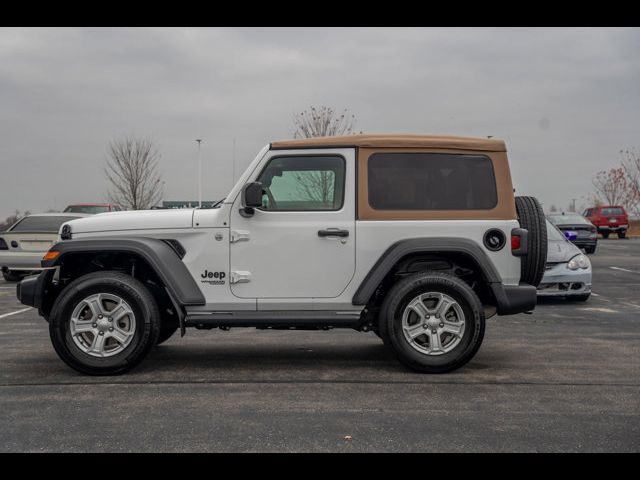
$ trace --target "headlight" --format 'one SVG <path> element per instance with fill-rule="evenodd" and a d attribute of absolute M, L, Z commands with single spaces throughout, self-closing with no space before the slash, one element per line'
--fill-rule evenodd
<path fill-rule="evenodd" d="M 61 229 L 60 236 L 61 240 L 68 240 L 72 239 L 72 237 L 71 226 L 68 224 L 64 224 Z"/>
<path fill-rule="evenodd" d="M 567 267 L 571 270 L 576 270 L 580 268 L 582 269 L 586 269 L 590 267 L 590 262 L 586 256 L 582 254 L 579 254 L 575 256 L 568 262 Z"/>

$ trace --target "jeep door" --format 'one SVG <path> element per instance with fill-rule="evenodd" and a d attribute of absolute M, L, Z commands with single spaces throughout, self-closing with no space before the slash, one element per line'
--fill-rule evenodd
<path fill-rule="evenodd" d="M 241 215 L 241 195 L 234 201 L 230 221 L 231 232 L 230 247 L 230 279 L 232 294 L 243 298 L 269 299 L 316 298 L 336 298 L 342 293 L 352 279 L 355 269 L 355 149 L 306 149 L 302 150 L 271 150 L 249 180 L 261 182 L 263 188 L 262 207 L 255 209 L 253 215 L 248 217 Z"/>

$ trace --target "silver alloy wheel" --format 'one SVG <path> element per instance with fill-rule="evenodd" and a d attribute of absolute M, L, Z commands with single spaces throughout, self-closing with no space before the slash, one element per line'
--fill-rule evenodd
<path fill-rule="evenodd" d="M 89 296 L 78 303 L 72 314 L 70 324 L 70 333 L 74 342 L 84 353 L 96 357 L 108 357 L 122 352 L 130 343 L 134 336 L 136 324 L 135 316 L 130 306 L 121 298 L 116 295 L 104 293 L 100 293 Z"/>
<path fill-rule="evenodd" d="M 465 328 L 465 316 L 461 307 L 451 296 L 438 292 L 429 292 L 420 295 L 411 300 L 404 310 L 402 318 L 402 327 L 405 339 L 413 348 L 421 353 L 429 355 L 440 355 L 450 352 L 461 342 Z"/>

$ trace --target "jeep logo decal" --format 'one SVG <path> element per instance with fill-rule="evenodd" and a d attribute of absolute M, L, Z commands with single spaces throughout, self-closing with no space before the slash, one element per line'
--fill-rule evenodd
<path fill-rule="evenodd" d="M 213 285 L 221 285 L 225 284 L 225 280 L 226 274 L 224 271 L 209 271 L 206 269 L 201 275 L 202 280 L 200 281 L 203 283 L 207 283 Z"/>

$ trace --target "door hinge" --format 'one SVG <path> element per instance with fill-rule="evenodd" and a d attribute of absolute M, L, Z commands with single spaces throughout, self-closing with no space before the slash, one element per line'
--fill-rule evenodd
<path fill-rule="evenodd" d="M 250 237 L 250 233 L 249 231 L 241 230 L 232 230 L 230 233 L 230 241 L 231 243 L 235 243 L 241 241 L 248 241 Z"/>
<path fill-rule="evenodd" d="M 247 271 L 232 271 L 230 277 L 230 284 L 245 283 L 251 282 L 250 281 L 251 273 Z"/>

